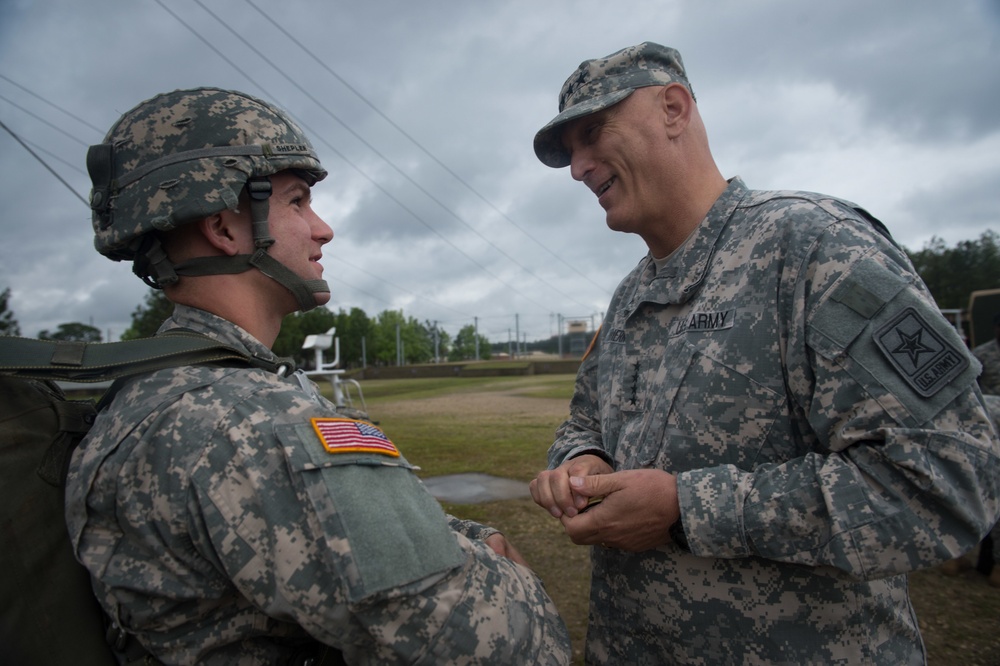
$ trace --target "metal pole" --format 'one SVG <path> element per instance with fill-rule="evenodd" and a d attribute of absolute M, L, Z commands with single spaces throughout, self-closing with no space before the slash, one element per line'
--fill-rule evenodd
<path fill-rule="evenodd" d="M 520 334 L 519 327 L 519 314 L 515 314 L 515 356 L 519 355 L 520 350 L 519 347 Z"/>
<path fill-rule="evenodd" d="M 561 359 L 563 355 L 563 339 L 562 335 L 563 327 L 563 318 L 560 312 L 558 315 L 558 329 L 557 333 L 558 339 L 558 354 Z"/>
<path fill-rule="evenodd" d="M 437 320 L 435 320 L 433 325 L 434 339 L 434 360 L 435 364 L 440 363 L 439 350 L 439 335 L 437 323 Z"/>

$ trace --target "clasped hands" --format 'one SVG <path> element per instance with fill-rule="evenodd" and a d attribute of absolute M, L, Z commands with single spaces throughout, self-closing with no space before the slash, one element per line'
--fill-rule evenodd
<path fill-rule="evenodd" d="M 541 472 L 529 485 L 533 500 L 562 522 L 567 535 L 577 545 L 598 545 L 636 552 L 658 547 L 669 542 L 668 528 L 680 517 L 675 476 L 662 470 L 642 469 L 614 472 L 610 465 L 598 456 L 585 454 L 565 462 L 555 469 Z M 591 498 L 604 498 L 599 503 L 586 508 Z"/>

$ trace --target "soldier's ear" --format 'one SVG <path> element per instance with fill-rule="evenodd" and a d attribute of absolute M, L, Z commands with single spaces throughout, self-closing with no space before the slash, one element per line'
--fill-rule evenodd
<path fill-rule="evenodd" d="M 243 215 L 228 210 L 224 210 L 218 213 L 205 217 L 197 223 L 200 231 L 208 243 L 226 255 L 231 256 L 242 253 L 247 253 L 252 246 L 249 225 Z"/>
<path fill-rule="evenodd" d="M 684 85 L 677 83 L 672 83 L 659 89 L 657 97 L 657 101 L 663 113 L 664 122 L 667 129 L 667 133 L 670 139 L 680 135 L 688 125 L 690 121 L 694 103 L 692 96 Z"/>

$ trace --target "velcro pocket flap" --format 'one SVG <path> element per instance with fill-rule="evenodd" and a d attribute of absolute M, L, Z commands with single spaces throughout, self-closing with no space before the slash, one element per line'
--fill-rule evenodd
<path fill-rule="evenodd" d="M 331 452 L 310 421 L 305 423 L 276 426 L 275 431 L 284 449 L 291 471 L 299 476 L 319 521 L 333 565 L 341 569 L 351 602 L 355 603 L 376 595 L 388 594 L 459 566 L 466 560 L 440 505 L 414 473 L 414 467 L 401 455 L 353 451 Z"/>

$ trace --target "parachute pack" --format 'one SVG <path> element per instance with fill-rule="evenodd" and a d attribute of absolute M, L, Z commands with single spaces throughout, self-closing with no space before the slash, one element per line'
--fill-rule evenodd
<path fill-rule="evenodd" d="M 105 382 L 164 368 L 207 363 L 245 363 L 275 370 L 274 366 L 194 332 L 170 333 L 155 337 L 104 344 L 0 337 L 0 487 L 5 495 L 0 506 L 0 638 L 0 653 L 5 663 L 103 665 L 123 663 L 157 663 L 147 658 L 136 640 L 131 640 L 106 617 L 94 596 L 87 571 L 74 557 L 64 518 L 64 482 L 71 453 L 90 428 L 98 412 L 118 388 L 114 383 L 101 401 L 68 399 L 56 381 Z"/>

